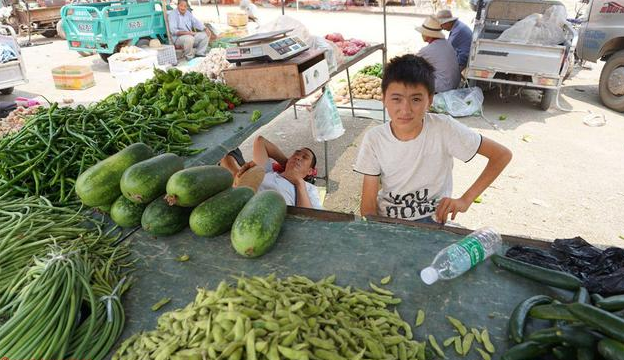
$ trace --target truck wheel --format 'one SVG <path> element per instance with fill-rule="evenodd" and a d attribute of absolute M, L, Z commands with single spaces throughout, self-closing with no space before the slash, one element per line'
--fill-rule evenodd
<path fill-rule="evenodd" d="M 55 30 L 46 30 L 41 33 L 44 37 L 49 38 L 53 38 L 57 36 L 57 31 Z"/>
<path fill-rule="evenodd" d="M 66 39 L 66 37 L 62 24 L 62 20 L 59 20 L 56 25 L 56 29 L 58 36 L 62 39 Z"/>
<path fill-rule="evenodd" d="M 0 93 L 3 95 L 9 95 L 13 93 L 14 87 L 12 87 L 8 88 L 0 89 Z"/>
<path fill-rule="evenodd" d="M 620 112 L 624 112 L 624 51 L 619 51 L 611 56 L 607 61 L 601 72 L 599 84 L 599 94 L 602 102 L 607 107 Z"/>
<path fill-rule="evenodd" d="M 540 104 L 540 108 L 545 111 L 546 111 L 550 108 L 554 101 L 557 93 L 557 91 L 552 89 L 544 89 L 542 95 L 541 101 Z"/>

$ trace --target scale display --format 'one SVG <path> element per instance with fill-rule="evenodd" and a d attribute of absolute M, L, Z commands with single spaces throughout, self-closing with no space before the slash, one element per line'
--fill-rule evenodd
<path fill-rule="evenodd" d="M 310 47 L 296 36 L 285 35 L 293 30 L 287 30 L 258 34 L 231 41 L 238 46 L 226 49 L 226 58 L 229 62 L 239 64 L 245 61 L 274 61 L 285 60 L 293 57 L 308 49 Z"/>

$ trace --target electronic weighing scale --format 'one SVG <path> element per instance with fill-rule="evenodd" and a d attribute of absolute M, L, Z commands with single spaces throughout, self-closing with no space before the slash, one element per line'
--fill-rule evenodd
<path fill-rule="evenodd" d="M 289 59 L 309 49 L 309 46 L 296 36 L 291 36 L 285 35 L 294 29 L 290 29 L 257 34 L 242 38 L 231 40 L 230 43 L 236 44 L 236 47 L 226 48 L 226 59 L 231 63 L 236 63 L 239 67 L 243 61 L 277 61 Z"/>

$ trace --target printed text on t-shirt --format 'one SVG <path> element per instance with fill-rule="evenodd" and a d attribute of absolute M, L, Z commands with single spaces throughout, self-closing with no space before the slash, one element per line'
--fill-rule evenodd
<path fill-rule="evenodd" d="M 435 204 L 437 199 L 428 200 L 428 193 L 429 189 L 425 189 L 422 191 L 417 191 L 414 193 L 408 193 L 404 195 L 399 194 L 393 195 L 391 191 L 388 196 L 391 200 L 394 206 L 386 206 L 386 216 L 396 218 L 409 219 L 415 217 L 417 213 L 419 217 L 435 212 L 436 208 Z"/>

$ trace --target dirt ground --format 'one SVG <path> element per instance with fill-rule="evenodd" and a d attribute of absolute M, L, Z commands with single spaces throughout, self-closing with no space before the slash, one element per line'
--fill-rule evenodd
<path fill-rule="evenodd" d="M 567 112 L 552 108 L 548 111 L 538 109 L 539 94 L 527 91 L 520 97 L 500 99 L 495 92 L 486 93 L 484 108 L 485 117 L 466 117 L 459 120 L 485 136 L 502 143 L 513 151 L 514 157 L 507 169 L 483 195 L 482 203 L 474 205 L 455 220 L 462 226 L 473 228 L 489 225 L 503 233 L 548 239 L 581 236 L 594 244 L 624 246 L 624 114 L 610 111 L 600 103 L 597 84 L 602 64 L 592 64 L 592 69 L 576 69 L 574 77 L 566 82 L 561 91 L 561 106 L 575 111 Z M 29 83 L 18 87 L 12 96 L 0 96 L 0 101 L 6 101 L 18 96 L 34 97 L 41 94 L 51 101 L 60 101 L 64 98 L 71 98 L 78 102 L 96 101 L 119 89 L 117 81 L 111 77 L 106 64 L 96 56 L 81 58 L 77 53 L 69 51 L 64 41 L 56 40 L 49 44 L 22 49 L 28 71 Z M 364 131 L 382 121 L 363 117 L 352 118 L 350 112 L 344 112 L 342 118 L 346 132 L 342 137 L 328 143 L 329 191 L 325 200 L 325 207 L 330 210 L 358 213 L 361 176 L 351 171 Z M 383 42 L 383 17 L 379 14 L 310 11 L 287 9 L 287 13 L 302 22 L 312 34 L 323 35 L 330 32 L 340 32 L 346 37 L 354 37 L 371 42 Z M 275 142 L 288 153 L 299 147 L 308 146 L 314 149 L 319 157 L 319 173 L 323 173 L 325 166 L 323 144 L 313 141 L 310 129 L 310 114 L 300 109 L 297 120 L 290 108 L 257 133 Z M 422 22 L 423 18 L 409 14 L 387 16 L 389 57 L 415 51 L 424 44 L 413 28 Z M 60 65 L 87 65 L 93 69 L 97 86 L 81 91 L 55 90 L 50 69 Z M 454 171 L 454 195 L 459 196 L 474 181 L 485 164 L 484 158 L 477 157 L 467 164 L 457 162 Z M 589 127 L 582 122 L 589 112 L 605 116 L 607 123 L 602 127 Z M 215 7 L 211 6 L 196 7 L 196 15 L 205 21 L 217 19 Z M 262 20 L 267 21 L 279 15 L 281 10 L 260 8 Z M 353 69 L 353 73 L 361 66 L 381 61 L 381 52 L 364 60 Z M 459 12 L 461 19 L 470 25 L 474 13 L 464 10 Z M 246 156 L 251 154 L 251 138 L 240 146 Z M 220 7 L 222 20 L 231 8 Z M 498 120 L 500 115 L 508 117 L 503 121 Z M 569 5 L 568 10 L 572 14 L 574 7 Z M 50 41 L 42 38 L 35 43 Z"/>

